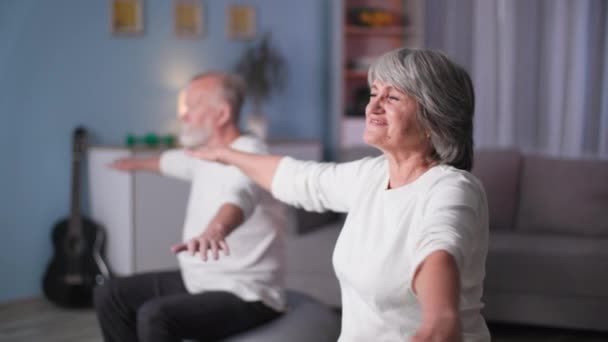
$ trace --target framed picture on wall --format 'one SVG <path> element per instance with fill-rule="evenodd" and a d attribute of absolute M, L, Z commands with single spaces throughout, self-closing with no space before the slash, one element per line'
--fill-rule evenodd
<path fill-rule="evenodd" d="M 229 5 L 228 10 L 227 26 L 228 36 L 232 39 L 254 39 L 256 32 L 256 17 L 254 7 L 247 5 Z"/>
<path fill-rule="evenodd" d="M 130 35 L 143 33 L 143 18 L 142 13 L 144 0 L 110 0 L 111 7 L 110 12 L 110 29 L 113 34 L 122 35 Z"/>
<path fill-rule="evenodd" d="M 200 37 L 204 34 L 203 23 L 203 6 L 200 0 L 174 0 L 174 26 L 176 35 L 181 38 L 196 38 Z"/>

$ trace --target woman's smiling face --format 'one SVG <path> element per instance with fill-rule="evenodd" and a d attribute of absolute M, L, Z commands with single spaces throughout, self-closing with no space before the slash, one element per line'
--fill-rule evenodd
<path fill-rule="evenodd" d="M 366 124 L 363 138 L 366 143 L 376 147 L 386 152 L 415 150 L 419 148 L 424 148 L 428 142 L 428 138 L 424 128 L 421 125 L 417 117 L 417 113 L 419 109 L 416 99 L 395 87 L 390 84 L 377 80 L 371 84 L 371 89 L 369 102 L 366 108 Z"/>

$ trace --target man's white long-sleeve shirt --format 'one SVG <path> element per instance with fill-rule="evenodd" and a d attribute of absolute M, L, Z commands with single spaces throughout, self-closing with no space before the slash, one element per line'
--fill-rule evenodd
<path fill-rule="evenodd" d="M 285 307 L 284 280 L 284 230 L 287 223 L 285 207 L 257 186 L 236 167 L 196 159 L 185 154 L 183 150 L 169 150 L 160 156 L 160 173 L 192 182 L 183 231 L 183 240 L 186 241 L 203 232 L 223 204 L 230 203 L 242 209 L 245 221 L 227 236 L 226 241 L 230 249 L 230 255 L 226 256 L 221 253 L 218 260 L 210 259 L 204 262 L 198 253 L 191 257 L 186 251 L 178 255 L 181 271 L 185 285 L 190 293 L 198 293 L 206 291 L 228 291 L 247 301 L 261 300 L 267 305 L 281 312 Z M 234 149 L 252 153 L 268 153 L 264 143 L 258 139 L 250 136 L 240 136 L 229 146 Z"/>

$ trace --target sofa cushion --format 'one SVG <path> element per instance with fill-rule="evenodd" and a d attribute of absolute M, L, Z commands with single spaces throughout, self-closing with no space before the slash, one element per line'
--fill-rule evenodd
<path fill-rule="evenodd" d="M 608 263 L 608 238 L 588 238 L 554 234 L 494 231 L 490 233 L 489 248 L 486 265 L 485 291 L 491 293 L 533 294 L 548 296 L 577 296 L 600 297 L 608 299 L 608 273 L 605 268 Z"/>
<path fill-rule="evenodd" d="M 518 197 L 519 179 L 522 156 L 517 150 L 480 150 L 475 152 L 474 166 L 471 172 L 478 177 L 484 186 L 488 201 L 490 228 L 492 230 L 509 230 L 513 229 Z"/>
<path fill-rule="evenodd" d="M 536 156 L 524 156 L 521 184 L 520 204 L 516 224 L 516 230 L 531 232 L 550 232 L 591 236 L 608 236 L 608 160 L 580 160 L 558 159 Z"/>

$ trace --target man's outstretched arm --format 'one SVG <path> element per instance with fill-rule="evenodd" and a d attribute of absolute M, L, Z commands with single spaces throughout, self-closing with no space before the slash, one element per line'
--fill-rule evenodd
<path fill-rule="evenodd" d="M 121 171 L 139 171 L 160 172 L 160 157 L 152 157 L 150 158 L 126 158 L 118 159 L 108 165 L 111 168 Z"/>
<path fill-rule="evenodd" d="M 230 252 L 225 239 L 231 232 L 243 223 L 244 219 L 244 214 L 242 209 L 236 205 L 231 203 L 226 203 L 220 207 L 217 213 L 212 219 L 204 231 L 197 236 L 189 240 L 175 245 L 171 247 L 171 252 L 176 253 L 186 251 L 192 255 L 199 251 L 202 260 L 207 261 L 208 259 L 207 254 L 209 250 L 212 252 L 213 259 L 216 260 L 219 258 L 219 251 L 223 250 L 225 255 L 228 256 Z"/>

